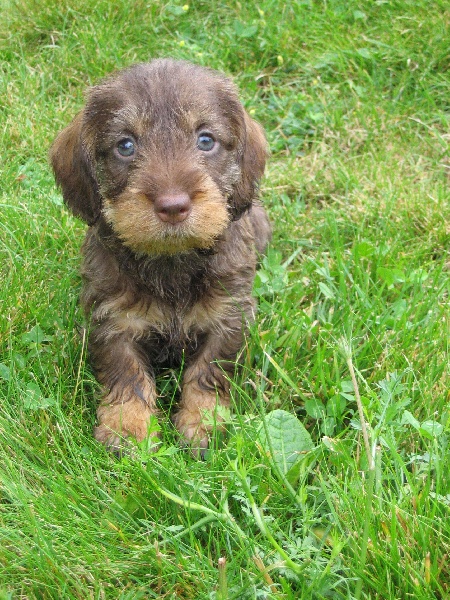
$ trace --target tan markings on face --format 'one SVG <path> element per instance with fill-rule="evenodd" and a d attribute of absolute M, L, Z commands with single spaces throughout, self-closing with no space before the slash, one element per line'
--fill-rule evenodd
<path fill-rule="evenodd" d="M 205 178 L 202 184 L 202 190 L 196 193 L 192 199 L 192 210 L 186 220 L 175 225 L 161 221 L 155 213 L 151 202 L 141 191 L 132 188 L 127 190 L 113 201 L 105 200 L 104 213 L 105 217 L 126 246 L 140 254 L 174 254 L 194 249 L 206 249 L 211 247 L 217 238 L 223 233 L 229 222 L 229 216 L 224 198 L 215 184 L 210 178 Z"/>

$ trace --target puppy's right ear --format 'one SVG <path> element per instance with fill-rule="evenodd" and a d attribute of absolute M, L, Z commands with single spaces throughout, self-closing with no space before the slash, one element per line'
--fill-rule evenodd
<path fill-rule="evenodd" d="M 101 209 L 101 198 L 94 172 L 94 167 L 82 140 L 83 113 L 80 113 L 69 126 L 64 129 L 57 137 L 52 146 L 49 154 L 56 181 L 62 190 L 64 201 L 76 216 L 80 217 L 90 225 L 94 224 L 100 215 Z"/>

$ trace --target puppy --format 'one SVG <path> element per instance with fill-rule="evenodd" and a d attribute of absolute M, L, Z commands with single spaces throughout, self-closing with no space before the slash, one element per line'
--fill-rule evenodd
<path fill-rule="evenodd" d="M 181 399 L 173 421 L 184 440 L 196 448 L 205 449 L 218 405 L 228 406 L 230 383 L 247 324 L 253 320 L 255 304 L 251 294 L 258 254 L 263 252 L 270 237 L 270 227 L 265 211 L 256 200 L 259 181 L 264 171 L 267 148 L 262 128 L 249 117 L 239 101 L 235 86 L 220 73 L 182 61 L 159 59 L 118 72 L 89 90 L 85 107 L 72 123 L 58 135 L 50 151 L 50 161 L 67 206 L 89 225 L 83 247 L 83 286 L 81 302 L 90 324 L 89 350 L 96 376 L 102 387 L 95 438 L 117 452 L 130 436 L 141 442 L 147 435 L 150 417 L 157 413 L 156 367 L 176 363 L 184 365 Z"/>

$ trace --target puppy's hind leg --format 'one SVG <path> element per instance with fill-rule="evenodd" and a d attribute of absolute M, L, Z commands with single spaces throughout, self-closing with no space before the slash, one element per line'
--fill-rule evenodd
<path fill-rule="evenodd" d="M 111 451 L 120 451 L 126 444 L 126 438 L 131 437 L 141 442 L 147 435 L 151 417 L 157 414 L 156 403 L 156 391 L 154 378 L 146 371 L 145 358 L 137 344 L 126 334 L 115 335 L 103 341 L 99 332 L 94 332 L 90 344 L 91 353 L 97 377 L 104 390 L 97 412 L 98 424 L 94 431 L 96 439 L 106 445 Z"/>

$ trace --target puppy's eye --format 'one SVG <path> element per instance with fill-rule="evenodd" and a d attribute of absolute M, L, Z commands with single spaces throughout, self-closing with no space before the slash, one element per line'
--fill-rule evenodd
<path fill-rule="evenodd" d="M 216 142 L 214 138 L 209 132 L 203 132 L 198 135 L 197 142 L 197 148 L 202 151 L 207 152 L 213 150 L 216 145 Z"/>
<path fill-rule="evenodd" d="M 128 158 L 134 156 L 135 152 L 135 145 L 133 140 L 129 138 L 124 138 L 118 142 L 116 148 L 118 153 L 121 157 Z"/>

